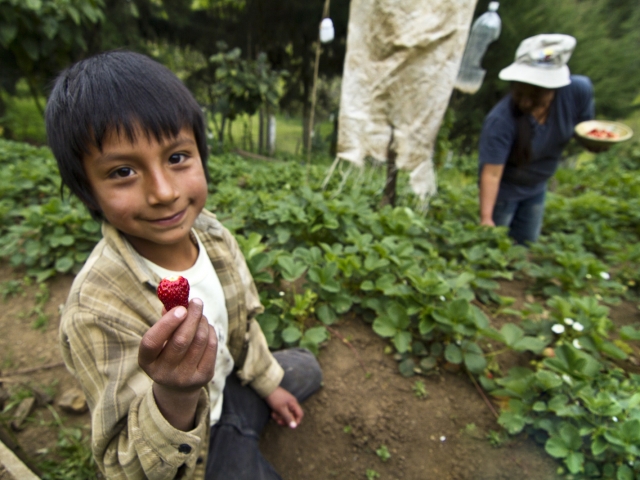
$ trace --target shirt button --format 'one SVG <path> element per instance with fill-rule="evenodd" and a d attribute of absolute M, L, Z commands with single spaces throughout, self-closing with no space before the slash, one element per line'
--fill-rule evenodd
<path fill-rule="evenodd" d="M 178 448 L 179 453 L 188 454 L 191 452 L 192 448 L 190 445 L 186 444 L 180 444 Z"/>

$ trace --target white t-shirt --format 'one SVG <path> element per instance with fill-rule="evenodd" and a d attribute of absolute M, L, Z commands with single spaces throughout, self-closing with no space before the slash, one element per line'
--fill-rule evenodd
<path fill-rule="evenodd" d="M 227 376 L 233 371 L 234 362 L 227 345 L 228 333 L 228 313 L 226 307 L 224 293 L 218 277 L 205 249 L 194 230 L 193 232 L 198 244 L 199 252 L 195 264 L 190 268 L 184 271 L 170 271 L 157 265 L 136 253 L 145 262 L 148 267 L 162 278 L 180 275 L 188 280 L 190 287 L 189 299 L 200 298 L 203 302 L 203 313 L 214 328 L 218 337 L 218 349 L 214 376 L 209 385 L 210 400 L 211 404 L 210 424 L 214 425 L 219 419 L 221 415 L 223 399 L 223 392 Z"/>

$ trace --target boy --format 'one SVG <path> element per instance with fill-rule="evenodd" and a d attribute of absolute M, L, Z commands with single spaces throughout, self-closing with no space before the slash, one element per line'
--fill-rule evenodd
<path fill-rule="evenodd" d="M 207 194 L 206 140 L 202 111 L 186 87 L 169 70 L 143 55 L 123 51 L 100 54 L 73 65 L 57 79 L 46 109 L 47 134 L 64 183 L 81 199 L 95 218 L 103 220 L 103 236 L 74 282 L 61 319 L 60 334 L 64 361 L 83 387 L 91 412 L 93 454 L 106 479 L 145 479 L 199 478 L 233 480 L 280 479 L 258 450 L 258 438 L 270 415 L 280 424 L 295 428 L 304 416 L 299 404 L 321 386 L 321 370 L 309 351 L 295 349 L 271 354 L 255 317 L 262 310 L 253 280 L 234 238 L 204 207 Z M 180 274 L 192 284 L 188 308 L 178 306 L 166 312 L 155 294 L 161 277 Z"/>

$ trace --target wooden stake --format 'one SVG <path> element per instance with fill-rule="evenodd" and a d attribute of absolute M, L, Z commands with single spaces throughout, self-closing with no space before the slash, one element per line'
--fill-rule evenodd
<path fill-rule="evenodd" d="M 398 170 L 396 164 L 397 153 L 394 148 L 393 144 L 394 138 L 394 129 L 392 126 L 390 140 L 388 145 L 387 156 L 387 175 L 382 198 L 380 204 L 380 208 L 389 205 L 395 208 L 396 198 L 396 192 L 397 176 Z"/>
<path fill-rule="evenodd" d="M 312 137 L 313 133 L 317 91 L 317 83 L 319 71 L 319 63 L 322 46 L 321 48 L 320 34 L 318 30 L 318 38 L 315 58 L 313 83 L 311 97 L 311 107 L 308 132 L 307 159 L 307 179 L 309 178 L 312 146 Z M 327 18 L 329 13 L 330 0 L 325 0 L 322 19 Z"/>

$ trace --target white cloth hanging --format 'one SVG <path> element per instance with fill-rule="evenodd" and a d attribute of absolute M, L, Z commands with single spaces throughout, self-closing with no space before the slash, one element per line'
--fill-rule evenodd
<path fill-rule="evenodd" d="M 398 168 L 412 171 L 411 184 L 414 191 L 423 198 L 435 194 L 436 184 L 432 158 L 434 143 L 451 94 L 467 39 L 476 0 L 351 0 L 346 55 L 341 94 L 337 156 L 361 166 L 368 155 L 379 161 L 386 161 L 392 127 L 394 132 L 393 147 L 397 153 L 396 164 Z"/>

